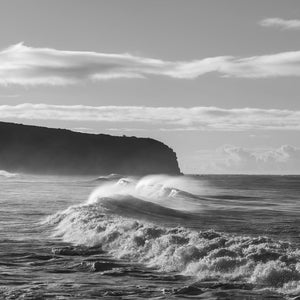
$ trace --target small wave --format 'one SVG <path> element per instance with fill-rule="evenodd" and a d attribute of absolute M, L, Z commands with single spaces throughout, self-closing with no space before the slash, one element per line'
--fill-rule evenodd
<path fill-rule="evenodd" d="M 183 176 L 150 175 L 141 178 L 131 177 L 125 177 L 119 178 L 116 182 L 115 178 L 104 182 L 91 194 L 87 202 L 89 204 L 97 203 L 101 198 L 115 198 L 118 196 L 122 196 L 136 198 L 170 208 L 183 211 L 193 211 L 196 209 L 201 209 L 201 203 L 197 194 L 201 193 L 202 188 L 199 182 L 196 182 Z"/>
<path fill-rule="evenodd" d="M 121 179 L 121 178 L 125 176 L 118 174 L 113 174 L 115 173 L 107 175 L 97 177 L 95 180 L 97 181 L 101 181 L 99 182 L 104 181 L 104 182 L 107 181 L 112 181 Z"/>
<path fill-rule="evenodd" d="M 11 173 L 7 171 L 3 170 L 0 170 L 0 177 L 10 178 L 18 176 L 18 174 L 16 173 Z"/>

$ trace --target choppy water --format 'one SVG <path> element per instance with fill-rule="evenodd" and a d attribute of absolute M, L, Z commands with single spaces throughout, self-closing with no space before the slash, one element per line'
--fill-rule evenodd
<path fill-rule="evenodd" d="M 140 178 L 113 176 L 96 179 L 85 177 L 55 177 L 18 175 L 0 172 L 0 299 L 165 299 L 296 299 L 300 294 L 300 176 L 183 176 L 179 177 L 151 176 Z"/>

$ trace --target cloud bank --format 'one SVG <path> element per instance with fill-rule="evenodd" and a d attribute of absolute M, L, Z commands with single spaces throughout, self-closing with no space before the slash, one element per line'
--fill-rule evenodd
<path fill-rule="evenodd" d="M 208 173 L 247 173 L 270 174 L 300 174 L 300 149 L 289 145 L 283 145 L 278 148 L 268 149 L 250 149 L 229 145 L 225 145 L 213 152 L 209 151 L 203 152 L 204 151 L 198 153 L 198 164 L 201 172 Z"/>
<path fill-rule="evenodd" d="M 91 81 L 107 80 L 119 78 L 146 78 L 150 76 L 163 76 L 180 79 L 194 79 L 209 73 L 214 72 L 223 77 L 250 78 L 264 78 L 290 76 L 300 76 L 300 51 L 286 52 L 281 53 L 241 58 L 230 56 L 225 56 L 211 57 L 190 61 L 168 61 L 143 57 L 135 56 L 128 54 L 110 54 L 94 52 L 80 51 L 64 51 L 47 48 L 35 48 L 26 46 L 21 43 L 0 51 L 0 85 L 8 85 L 12 84 L 23 85 L 61 85 L 76 84 Z"/>
<path fill-rule="evenodd" d="M 300 30 L 300 20 L 296 19 L 287 20 L 280 18 L 267 18 L 260 21 L 259 24 L 264 27 L 272 27 L 285 30 Z"/>
<path fill-rule="evenodd" d="M 300 130 L 300 111 L 272 109 L 245 108 L 231 109 L 226 109 L 215 107 L 155 107 L 133 106 L 94 106 L 74 105 L 70 106 L 64 105 L 36 104 L 25 103 L 17 105 L 0 105 L 0 116 L 2 120 L 8 119 L 47 120 L 85 121 L 98 122 L 105 122 L 109 125 L 119 123 L 123 123 L 138 124 L 142 127 L 146 125 L 163 130 L 205 130 L 228 131 L 261 130 Z"/>

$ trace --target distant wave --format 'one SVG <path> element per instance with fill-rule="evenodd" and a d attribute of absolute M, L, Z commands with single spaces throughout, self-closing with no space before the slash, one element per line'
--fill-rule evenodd
<path fill-rule="evenodd" d="M 197 207 L 193 200 L 192 190 L 186 187 L 183 178 L 176 178 L 161 176 L 153 176 L 137 180 L 130 178 L 119 179 L 118 183 L 101 185 L 90 197 L 87 203 L 77 206 L 73 206 L 48 218 L 46 222 L 55 226 L 55 236 L 60 237 L 65 241 L 89 247 L 98 247 L 115 257 L 138 262 L 168 272 L 176 272 L 190 276 L 194 276 L 202 281 L 242 282 L 252 284 L 259 288 L 266 288 L 285 293 L 295 293 L 300 291 L 300 251 L 294 248 L 290 243 L 276 240 L 266 237 L 254 237 L 239 235 L 232 235 L 211 230 L 207 231 L 198 231 L 181 227 L 173 227 L 158 225 L 149 221 L 156 217 L 165 220 L 190 217 L 192 208 Z M 183 195 L 189 201 L 181 202 Z"/>
<path fill-rule="evenodd" d="M 16 173 L 11 173 L 4 170 L 0 170 L 0 177 L 4 177 L 9 178 L 18 176 L 18 174 Z"/>
<path fill-rule="evenodd" d="M 123 177 L 125 176 L 118 174 L 113 174 L 115 173 L 107 175 L 97 177 L 95 180 L 98 181 L 107 181 L 118 180 L 122 178 Z"/>

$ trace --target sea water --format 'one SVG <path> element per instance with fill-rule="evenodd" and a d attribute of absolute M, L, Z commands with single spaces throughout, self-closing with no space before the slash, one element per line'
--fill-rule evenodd
<path fill-rule="evenodd" d="M 114 175 L 98 177 L 62 177 L 13 174 L 1 170 L 0 175 L 0 299 L 216 299 L 296 299 L 300 293 L 300 176 L 209 175 L 197 176 L 170 176 L 160 175 L 140 177 Z"/>

